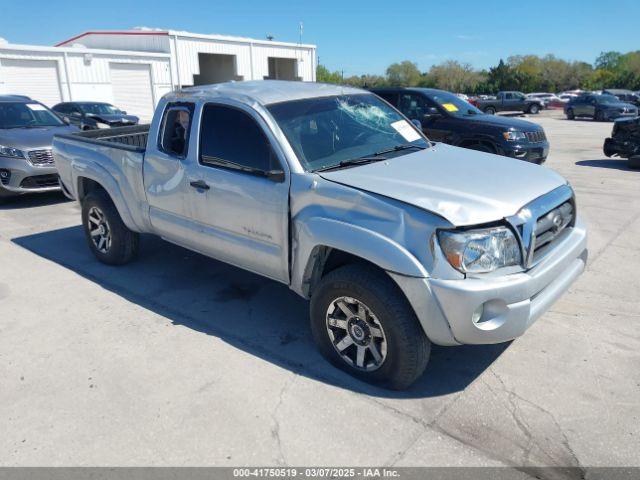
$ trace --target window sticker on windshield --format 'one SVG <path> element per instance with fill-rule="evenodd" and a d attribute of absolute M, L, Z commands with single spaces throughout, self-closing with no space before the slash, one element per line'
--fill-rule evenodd
<path fill-rule="evenodd" d="M 39 104 L 27 104 L 27 106 L 30 110 L 35 111 L 46 111 L 45 107 Z"/>
<path fill-rule="evenodd" d="M 399 120 L 390 124 L 407 142 L 412 142 L 416 140 L 420 139 L 420 135 L 418 133 L 407 121 L 403 120 Z"/>
<path fill-rule="evenodd" d="M 448 112 L 455 112 L 459 110 L 454 104 L 450 103 L 446 103 L 442 105 Z"/>

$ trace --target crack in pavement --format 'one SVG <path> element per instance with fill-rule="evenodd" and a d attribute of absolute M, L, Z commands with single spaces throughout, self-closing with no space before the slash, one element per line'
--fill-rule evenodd
<path fill-rule="evenodd" d="M 277 402 L 271 414 L 271 418 L 274 425 L 271 430 L 271 434 L 275 441 L 277 449 L 278 457 L 276 460 L 277 465 L 282 466 L 287 466 L 287 464 L 283 450 L 282 442 L 280 434 L 280 422 L 278 418 L 278 412 L 283 403 L 284 397 L 285 394 L 292 385 L 296 382 L 298 375 L 294 373 L 287 381 L 285 381 L 280 391 Z"/>

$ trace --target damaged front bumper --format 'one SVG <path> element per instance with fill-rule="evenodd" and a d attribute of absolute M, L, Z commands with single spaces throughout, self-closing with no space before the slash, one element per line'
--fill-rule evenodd
<path fill-rule="evenodd" d="M 587 259 L 587 236 L 585 226 L 578 220 L 570 234 L 560 241 L 549 255 L 528 271 L 504 276 L 489 276 L 485 278 L 469 278 L 457 280 L 445 280 L 430 278 L 414 278 L 390 274 L 406 295 L 431 342 L 441 345 L 474 344 L 488 344 L 506 342 L 521 335 L 550 308 L 579 276 L 585 268 Z"/>

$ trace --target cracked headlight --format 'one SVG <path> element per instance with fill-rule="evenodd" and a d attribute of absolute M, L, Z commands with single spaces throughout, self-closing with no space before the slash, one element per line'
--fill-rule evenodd
<path fill-rule="evenodd" d="M 11 147 L 0 145 L 0 156 L 10 157 L 15 158 L 26 158 L 25 152 L 19 149 L 18 149 Z"/>
<path fill-rule="evenodd" d="M 452 230 L 439 230 L 438 237 L 440 246 L 448 261 L 454 268 L 463 273 L 488 273 L 503 267 L 518 265 L 522 263 L 522 257 L 519 243 L 511 230 L 503 226 L 498 227 L 460 231 Z"/>

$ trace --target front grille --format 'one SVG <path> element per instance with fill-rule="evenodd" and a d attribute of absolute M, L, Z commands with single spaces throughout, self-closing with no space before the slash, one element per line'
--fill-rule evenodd
<path fill-rule="evenodd" d="M 27 189 L 35 189 L 51 187 L 59 187 L 59 176 L 56 174 L 50 174 L 48 175 L 40 175 L 27 177 L 21 181 L 20 187 Z"/>
<path fill-rule="evenodd" d="M 41 150 L 33 150 L 28 152 L 29 162 L 35 166 L 49 166 L 54 164 L 53 154 L 51 149 L 43 149 Z"/>
<path fill-rule="evenodd" d="M 537 219 L 533 236 L 533 262 L 535 263 L 557 240 L 561 238 L 563 233 L 566 229 L 574 224 L 575 216 L 575 209 L 572 201 L 567 201 Z"/>
<path fill-rule="evenodd" d="M 536 143 L 546 141 L 546 136 L 544 131 L 540 129 L 540 131 L 529 132 L 525 132 L 526 137 L 529 142 Z"/>

